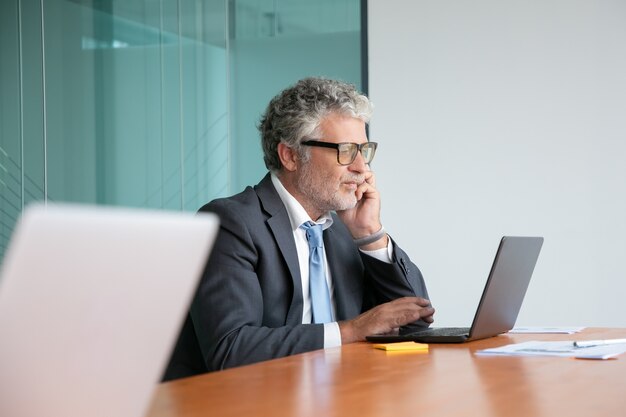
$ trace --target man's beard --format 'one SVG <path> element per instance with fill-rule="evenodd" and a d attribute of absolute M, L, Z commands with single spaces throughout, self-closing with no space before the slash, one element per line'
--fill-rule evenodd
<path fill-rule="evenodd" d="M 339 183 L 330 175 L 318 175 L 315 173 L 311 163 L 307 162 L 303 166 L 297 182 L 297 186 L 299 190 L 309 201 L 312 206 L 321 211 L 340 211 L 356 207 L 357 199 L 354 192 L 346 193 L 340 192 L 341 183 L 345 180 L 354 181 L 358 184 L 362 183 L 364 179 L 358 175 L 352 175 L 346 174 Z"/>

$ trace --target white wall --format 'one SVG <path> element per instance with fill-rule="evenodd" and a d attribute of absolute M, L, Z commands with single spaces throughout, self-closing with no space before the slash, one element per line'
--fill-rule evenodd
<path fill-rule="evenodd" d="M 387 0 L 369 2 L 369 45 L 370 95 L 376 107 L 370 131 L 372 139 L 381 142 L 374 166 L 383 198 L 383 222 L 423 271 L 436 309 L 437 325 L 469 325 L 501 235 L 542 235 L 545 242 L 517 325 L 626 326 L 626 2 L 617 0 L 544 0 L 520 1 L 484 0 Z"/>

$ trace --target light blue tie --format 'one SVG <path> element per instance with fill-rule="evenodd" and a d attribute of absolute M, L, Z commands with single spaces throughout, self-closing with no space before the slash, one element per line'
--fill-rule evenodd
<path fill-rule="evenodd" d="M 310 222 L 307 222 L 299 226 L 305 230 L 307 239 L 309 246 L 309 285 L 312 307 L 313 323 L 327 323 L 332 322 L 332 315 L 329 292 L 325 274 L 323 258 L 323 231 L 321 225 Z"/>

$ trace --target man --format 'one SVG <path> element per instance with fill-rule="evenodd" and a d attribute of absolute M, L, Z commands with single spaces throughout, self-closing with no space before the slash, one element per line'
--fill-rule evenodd
<path fill-rule="evenodd" d="M 221 229 L 191 309 L 191 318 L 208 370 L 216 370 L 363 340 L 366 335 L 390 332 L 415 321 L 427 326 L 433 321 L 434 310 L 427 299 L 427 291 L 420 271 L 384 231 L 380 221 L 380 196 L 375 185 L 375 177 L 369 166 L 377 146 L 368 140 L 365 127 L 371 115 L 371 103 L 351 85 L 319 78 L 307 78 L 272 99 L 260 123 L 265 164 L 270 171 L 259 184 L 229 198 L 215 200 L 200 209 L 218 214 L 221 220 Z M 310 246 L 316 230 L 323 230 L 323 242 Z"/>

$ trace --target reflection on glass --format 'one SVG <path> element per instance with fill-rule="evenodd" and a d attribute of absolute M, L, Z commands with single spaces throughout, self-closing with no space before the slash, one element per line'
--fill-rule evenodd
<path fill-rule="evenodd" d="M 46 91 L 49 111 L 48 140 L 48 198 L 54 200 L 90 202 L 105 204 L 187 210 L 196 210 L 201 202 L 224 193 L 227 188 L 226 162 L 227 158 L 226 87 L 224 80 L 226 54 L 222 24 L 222 42 L 215 43 L 205 30 L 209 13 L 219 13 L 224 2 L 208 1 L 190 3 L 173 1 L 147 2 L 112 1 L 100 3 L 94 7 L 71 1 L 46 3 L 46 49 L 63 55 L 46 66 L 46 80 L 55 82 Z M 221 172 L 212 168 L 216 165 L 222 166 Z"/>
<path fill-rule="evenodd" d="M 24 206 L 33 200 L 62 201 L 195 211 L 208 200 L 240 191 L 243 185 L 256 183 L 264 171 L 256 123 L 269 98 L 296 79 L 309 75 L 326 75 L 360 84 L 360 1 L 246 0 L 100 0 L 15 1 L 0 1 L 0 261 L 16 221 Z"/>
<path fill-rule="evenodd" d="M 229 19 L 229 57 L 230 79 L 236 81 L 230 90 L 231 112 L 232 164 L 231 185 L 234 190 L 239 190 L 250 184 L 256 184 L 266 171 L 261 156 L 261 147 L 256 126 L 270 99 L 281 90 L 307 76 L 323 76 L 353 83 L 361 90 L 361 35 L 360 24 L 361 2 L 357 0 L 322 0 L 318 1 L 294 0 L 231 0 Z"/>

